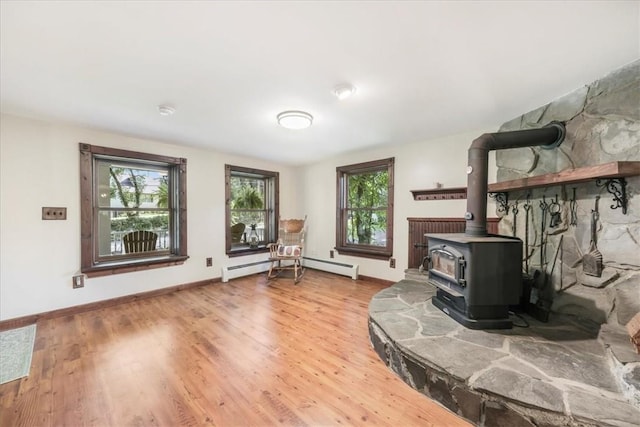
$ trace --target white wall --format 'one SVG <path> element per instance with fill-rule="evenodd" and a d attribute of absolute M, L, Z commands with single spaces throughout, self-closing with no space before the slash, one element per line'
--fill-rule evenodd
<path fill-rule="evenodd" d="M 329 251 L 335 247 L 336 205 L 336 167 L 357 163 L 391 157 L 395 157 L 394 218 L 394 237 L 393 256 L 396 260 L 396 269 L 391 269 L 387 261 L 340 255 L 336 252 L 335 261 L 360 264 L 359 273 L 367 276 L 396 281 L 404 278 L 404 270 L 408 265 L 408 217 L 463 217 L 466 210 L 466 200 L 436 201 L 414 201 L 410 190 L 434 188 L 437 181 L 445 187 L 466 187 L 467 150 L 473 140 L 485 132 L 495 132 L 497 129 L 485 129 L 467 133 L 445 137 L 425 142 L 392 146 L 346 154 L 299 169 L 303 204 L 309 216 L 305 256 L 329 260 Z M 496 175 L 495 156 L 491 155 L 489 165 L 490 183 Z M 488 208 L 488 216 L 494 216 L 494 207 L 491 202 Z"/>
<path fill-rule="evenodd" d="M 211 151 L 185 147 L 66 125 L 48 123 L 2 114 L 0 123 L 0 320 L 8 319 L 216 277 L 220 277 L 222 265 L 230 265 L 266 259 L 266 254 L 230 259 L 225 253 L 224 163 L 280 172 L 280 207 L 282 216 L 294 216 L 303 210 L 295 196 L 298 192 L 294 168 L 254 159 L 226 155 Z M 79 142 L 152 153 L 187 158 L 188 178 L 188 251 L 190 259 L 183 265 L 87 279 L 84 288 L 72 289 L 71 277 L 80 269 Z M 45 206 L 67 207 L 67 221 L 42 221 L 41 210 Z M 214 265 L 211 269 L 205 266 L 205 257 L 213 257 Z"/>

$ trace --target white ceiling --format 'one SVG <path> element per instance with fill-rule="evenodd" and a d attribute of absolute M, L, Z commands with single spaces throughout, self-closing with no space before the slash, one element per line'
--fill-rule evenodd
<path fill-rule="evenodd" d="M 125 1 L 12 2 L 0 2 L 0 91 L 2 112 L 31 117 L 58 120 L 148 138 L 263 158 L 290 164 L 305 164 L 347 151 L 382 145 L 416 142 L 500 124 L 516 116 L 544 104 L 640 57 L 640 1 L 591 1 L 373 2 L 269 1 L 253 2 Z M 314 115 L 314 126 L 305 130 L 287 130 L 276 125 L 276 114 L 289 109 L 302 109 Z M 333 86 L 347 82 L 359 88 L 356 96 L 341 102 L 332 93 Z M 171 117 L 159 116 L 157 106 L 164 103 L 174 105 L 178 111 Z"/>

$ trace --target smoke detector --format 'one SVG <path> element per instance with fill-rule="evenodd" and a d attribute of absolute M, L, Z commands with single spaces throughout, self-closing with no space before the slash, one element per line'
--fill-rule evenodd
<path fill-rule="evenodd" d="M 334 94 L 338 99 L 343 100 L 348 98 L 354 94 L 355 94 L 356 90 L 356 89 L 353 85 L 349 84 L 342 84 L 337 86 L 336 86 L 333 91 Z"/>
<path fill-rule="evenodd" d="M 169 116 L 175 113 L 176 110 L 175 107 L 168 105 L 159 105 L 158 108 L 159 114 L 163 116 Z"/>

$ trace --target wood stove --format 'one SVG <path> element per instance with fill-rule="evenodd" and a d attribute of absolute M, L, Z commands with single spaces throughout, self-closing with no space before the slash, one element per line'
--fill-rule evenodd
<path fill-rule="evenodd" d="M 509 316 L 510 307 L 520 302 L 523 286 L 522 257 L 522 241 L 518 238 L 487 234 L 487 218 L 488 154 L 490 150 L 536 146 L 551 149 L 560 145 L 564 139 L 565 129 L 563 123 L 553 122 L 542 128 L 517 131 L 484 134 L 475 140 L 469 149 L 466 223 L 465 234 L 426 234 L 429 251 L 427 258 L 429 282 L 438 288 L 432 301 L 434 305 L 458 322 L 472 329 L 506 329 L 514 326 Z"/>
<path fill-rule="evenodd" d="M 471 329 L 506 329 L 512 326 L 509 316 L 509 305 L 518 305 L 522 292 L 522 273 L 521 269 L 522 251 L 522 243 L 520 239 L 504 236 L 475 237 L 462 234 L 427 234 L 429 250 L 428 261 L 429 282 L 438 288 L 433 304 L 460 323 Z"/>

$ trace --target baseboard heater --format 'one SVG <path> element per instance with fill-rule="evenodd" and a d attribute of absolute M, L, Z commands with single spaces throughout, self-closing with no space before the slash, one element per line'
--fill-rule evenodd
<path fill-rule="evenodd" d="M 249 275 L 262 273 L 268 271 L 270 263 L 271 262 L 267 260 L 230 266 L 226 266 L 222 267 L 222 282 L 227 282 L 231 279 L 233 279 Z"/>
<path fill-rule="evenodd" d="M 351 277 L 354 281 L 358 279 L 358 265 L 331 261 L 313 258 L 303 257 L 303 266 L 340 275 Z M 267 260 L 249 263 L 222 267 L 222 276 L 221 281 L 225 283 L 232 279 L 250 275 L 262 273 L 268 271 L 270 262 Z"/>
<path fill-rule="evenodd" d="M 358 279 L 358 264 L 351 264 L 332 261 L 307 257 L 303 257 L 303 266 L 310 268 L 328 272 L 351 277 L 354 281 Z"/>

